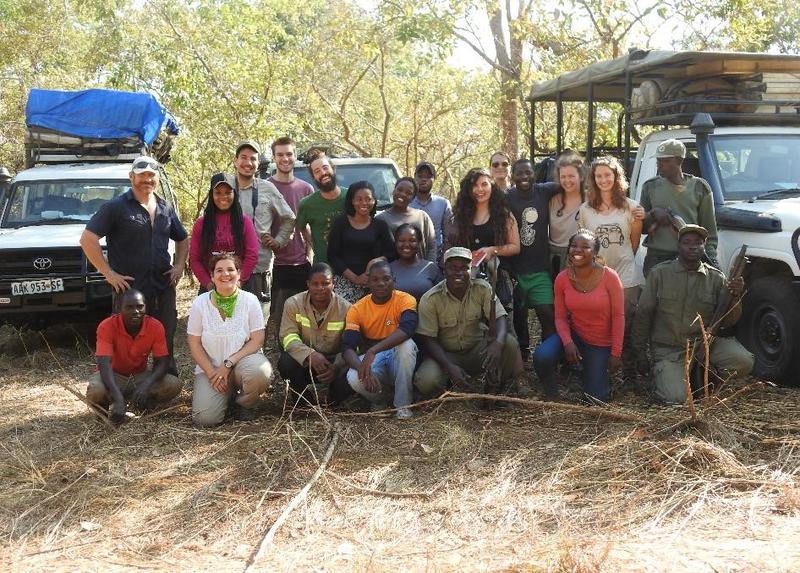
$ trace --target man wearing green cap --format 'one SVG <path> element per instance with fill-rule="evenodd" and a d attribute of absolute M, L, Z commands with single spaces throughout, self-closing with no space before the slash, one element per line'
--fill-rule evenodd
<path fill-rule="evenodd" d="M 659 144 L 656 150 L 656 156 L 658 176 L 647 181 L 643 184 L 640 203 L 646 212 L 643 228 L 647 236 L 643 244 L 648 248 L 644 264 L 644 273 L 646 277 L 652 267 L 661 262 L 674 259 L 678 254 L 677 233 L 679 228 L 684 222 L 699 225 L 707 229 L 706 256 L 716 266 L 718 240 L 712 191 L 705 180 L 683 172 L 682 167 L 686 152 L 686 148 L 683 143 L 675 139 L 669 139 Z"/>
<path fill-rule="evenodd" d="M 464 247 L 451 247 L 443 256 L 445 280 L 430 289 L 420 300 L 418 311 L 419 319 L 417 335 L 421 336 L 428 355 L 416 372 L 415 383 L 422 395 L 432 395 L 445 389 L 448 379 L 455 384 L 463 384 L 469 376 L 476 376 L 489 369 L 499 371 L 501 384 L 507 385 L 521 375 L 518 343 L 514 337 L 507 333 L 506 312 L 493 292 L 491 286 L 483 280 L 473 280 L 470 275 L 472 252 Z M 492 303 L 495 308 L 495 336 L 491 340 L 488 335 L 488 323 Z"/>
<path fill-rule="evenodd" d="M 656 265 L 650 272 L 640 299 L 631 335 L 639 372 L 646 375 L 650 368 L 646 353 L 648 342 L 653 361 L 652 376 L 655 397 L 661 402 L 681 404 L 688 398 L 684 381 L 686 344 L 694 345 L 701 335 L 700 316 L 706 329 L 710 328 L 715 310 L 726 289 L 732 296 L 731 307 L 720 323 L 722 327 L 729 327 L 737 322 L 741 314 L 740 298 L 745 284 L 741 277 L 727 281 L 721 271 L 702 261 L 708 232 L 702 226 L 687 224 L 678 233 L 678 259 Z M 715 369 L 727 371 L 733 376 L 746 376 L 752 371 L 754 357 L 735 338 L 715 337 L 710 346 L 710 363 Z"/>

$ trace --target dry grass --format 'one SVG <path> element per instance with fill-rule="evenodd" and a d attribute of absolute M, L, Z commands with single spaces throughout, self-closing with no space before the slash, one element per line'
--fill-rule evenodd
<path fill-rule="evenodd" d="M 643 422 L 616 420 L 543 406 L 486 411 L 473 402 L 454 402 L 424 407 L 417 418 L 403 423 L 389 417 L 307 413 L 283 414 L 280 394 L 263 403 L 257 423 L 229 423 L 215 430 L 195 430 L 190 423 L 189 363 L 180 374 L 187 385 L 174 409 L 134 420 L 115 431 L 103 426 L 57 380 L 81 391 L 92 364 L 91 350 L 68 333 L 47 332 L 51 350 L 32 333 L 21 336 L 5 328 L 0 334 L 0 568 L 14 571 L 200 570 L 243 570 L 257 543 L 316 470 L 330 440 L 330 424 L 335 424 L 340 438 L 326 471 L 279 531 L 255 569 L 265 571 L 800 571 L 800 397 L 797 390 L 760 387 L 713 408 L 698 407 L 698 423 L 686 425 L 687 410 L 651 407 L 629 393 L 620 398 L 619 407 Z"/>

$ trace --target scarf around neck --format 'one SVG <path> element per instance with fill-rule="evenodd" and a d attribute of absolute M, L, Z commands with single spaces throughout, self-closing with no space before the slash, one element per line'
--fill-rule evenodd
<path fill-rule="evenodd" d="M 211 291 L 212 300 L 217 307 L 222 313 L 225 318 L 231 318 L 234 310 L 239 291 L 237 287 L 233 294 L 226 296 L 221 295 L 215 290 Z"/>

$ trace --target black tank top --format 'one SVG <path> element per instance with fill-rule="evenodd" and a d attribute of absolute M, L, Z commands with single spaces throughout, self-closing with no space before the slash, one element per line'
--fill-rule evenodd
<path fill-rule="evenodd" d="M 470 250 L 475 250 L 489 246 L 495 246 L 495 238 L 494 231 L 490 223 L 492 221 L 487 221 L 486 223 L 479 225 L 472 224 L 472 240 L 469 246 Z"/>

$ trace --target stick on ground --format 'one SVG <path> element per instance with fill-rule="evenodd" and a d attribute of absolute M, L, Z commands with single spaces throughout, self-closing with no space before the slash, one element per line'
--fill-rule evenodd
<path fill-rule="evenodd" d="M 261 540 L 256 551 L 248 559 L 243 573 L 251 571 L 256 562 L 261 559 L 274 538 L 276 533 L 285 522 L 294 509 L 303 501 L 313 485 L 323 474 L 328 464 L 332 457 L 338 441 L 339 435 L 337 429 L 334 428 L 330 443 L 324 456 L 319 466 L 311 478 L 295 497 L 292 499 Z"/>

